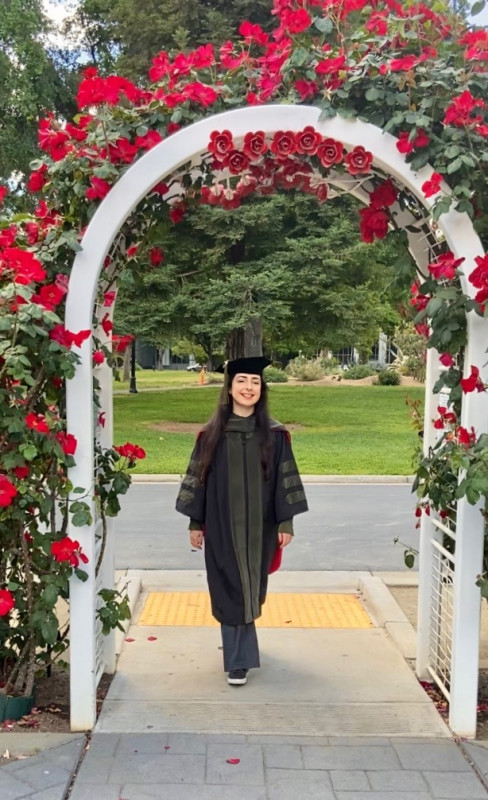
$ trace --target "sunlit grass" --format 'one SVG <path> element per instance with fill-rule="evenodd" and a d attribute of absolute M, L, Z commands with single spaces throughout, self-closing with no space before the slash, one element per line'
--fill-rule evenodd
<path fill-rule="evenodd" d="M 292 430 L 293 444 L 300 470 L 306 474 L 411 474 L 413 450 L 418 442 L 418 436 L 412 428 L 406 398 L 423 399 L 423 388 L 337 386 L 333 387 L 276 385 L 270 388 L 271 415 L 285 424 L 300 426 Z M 147 457 L 135 471 L 150 473 L 182 473 L 186 468 L 195 436 L 193 432 L 169 433 L 161 428 L 161 423 L 172 422 L 205 424 L 216 406 L 219 389 L 216 385 L 189 389 L 185 388 L 136 394 L 119 395 L 114 398 L 115 412 L 115 443 L 133 441 L 146 449 Z"/>

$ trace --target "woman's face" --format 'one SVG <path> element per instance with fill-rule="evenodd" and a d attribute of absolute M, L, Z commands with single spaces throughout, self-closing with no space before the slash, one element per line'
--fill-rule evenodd
<path fill-rule="evenodd" d="M 239 373 L 234 376 L 232 381 L 230 393 L 232 398 L 234 411 L 241 409 L 248 411 L 252 410 L 258 401 L 261 395 L 261 377 L 258 375 Z"/>

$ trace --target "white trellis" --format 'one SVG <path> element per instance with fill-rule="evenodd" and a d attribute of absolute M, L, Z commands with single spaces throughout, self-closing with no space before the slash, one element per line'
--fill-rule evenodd
<path fill-rule="evenodd" d="M 392 211 L 396 226 L 410 225 L 409 244 L 420 273 L 425 271 L 437 243 L 426 220 L 433 201 L 424 197 L 420 186 L 433 174 L 428 165 L 415 174 L 395 147 L 396 139 L 372 124 L 340 118 L 320 120 L 320 109 L 308 106 L 266 105 L 227 112 L 204 119 L 172 135 L 143 156 L 119 180 L 101 204 L 87 228 L 71 272 L 66 307 L 66 328 L 75 331 L 92 327 L 98 282 L 106 255 L 126 219 L 153 186 L 205 152 L 212 130 L 229 129 L 236 139 L 255 129 L 274 134 L 277 130 L 299 131 L 311 124 L 323 135 L 340 140 L 348 150 L 360 144 L 373 153 L 373 166 L 393 178 L 412 197 L 412 207 L 406 210 L 394 205 Z M 432 676 L 451 693 L 450 725 L 457 735 L 473 736 L 475 732 L 480 613 L 480 594 L 474 583 L 482 564 L 483 522 L 479 506 L 470 506 L 464 498 L 458 505 L 456 539 L 455 558 L 440 570 L 442 522 L 424 515 L 421 530 L 417 675 L 424 678 Z M 97 583 L 94 566 L 97 554 L 97 519 L 92 525 L 70 530 L 89 557 L 87 582 L 72 580 L 70 592 L 71 660 L 71 725 L 73 730 L 91 729 L 95 721 L 96 689 L 101 672 L 116 669 L 113 636 L 102 644 L 96 623 Z M 92 398 L 93 384 L 91 343 L 88 339 L 78 350 L 81 360 L 73 379 L 67 383 L 67 428 L 78 440 L 76 464 L 69 472 L 74 486 L 90 487 L 88 502 L 94 512 L 93 491 L 95 429 Z M 463 290 L 472 297 L 475 291 L 467 279 L 475 265 L 474 258 L 484 252 L 468 216 L 452 210 L 441 216 L 437 226 L 455 257 L 464 257 Z M 469 339 L 465 355 L 466 368 L 477 366 L 484 381 L 488 382 L 485 347 L 488 340 L 488 321 L 470 313 L 467 318 Z M 428 355 L 424 438 L 425 448 L 434 443 L 433 419 L 438 401 L 431 392 L 439 371 L 437 354 L 431 350 Z M 464 396 L 461 422 L 467 429 L 473 425 L 478 433 L 488 431 L 485 396 L 476 392 Z M 102 435 L 104 447 L 112 445 L 112 387 L 109 367 L 96 368 L 101 384 L 100 400 L 107 419 Z M 354 183 L 348 176 L 340 175 L 330 181 L 337 189 L 349 191 L 363 202 L 368 203 L 367 184 Z M 110 533 L 99 578 L 106 587 L 113 585 L 113 546 Z M 447 603 L 445 585 L 453 586 L 448 591 L 452 608 L 439 638 L 438 616 Z M 435 644 L 442 639 L 442 661 Z"/>

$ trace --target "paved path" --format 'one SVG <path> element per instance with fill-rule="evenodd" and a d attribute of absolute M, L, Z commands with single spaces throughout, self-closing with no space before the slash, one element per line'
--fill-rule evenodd
<path fill-rule="evenodd" d="M 311 510 L 295 519 L 296 538 L 285 555 L 286 570 L 360 570 L 393 571 L 405 570 L 403 559 L 403 546 L 393 544 L 396 537 L 406 544 L 416 546 L 418 541 L 414 515 L 415 498 L 409 485 L 378 485 L 346 484 L 320 485 L 310 484 L 305 487 Z M 192 552 L 189 546 L 185 519 L 174 510 L 178 484 L 135 484 L 121 501 L 122 511 L 116 521 L 116 569 L 202 569 L 202 557 L 200 552 Z"/>
<path fill-rule="evenodd" d="M 435 739 L 343 738 L 321 738 L 282 736 L 267 737 L 234 735 L 220 736 L 173 733 L 96 734 L 78 774 L 70 800 L 215 800 L 435 800 L 480 800 L 488 797 L 488 793 L 466 759 L 462 750 L 452 741 Z"/>

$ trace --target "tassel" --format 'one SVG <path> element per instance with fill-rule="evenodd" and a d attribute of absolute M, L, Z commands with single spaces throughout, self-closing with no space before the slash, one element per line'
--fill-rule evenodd
<path fill-rule="evenodd" d="M 229 392 L 229 378 L 227 368 L 227 361 L 224 365 L 224 380 L 220 398 L 220 405 L 229 405 L 230 401 Z"/>

